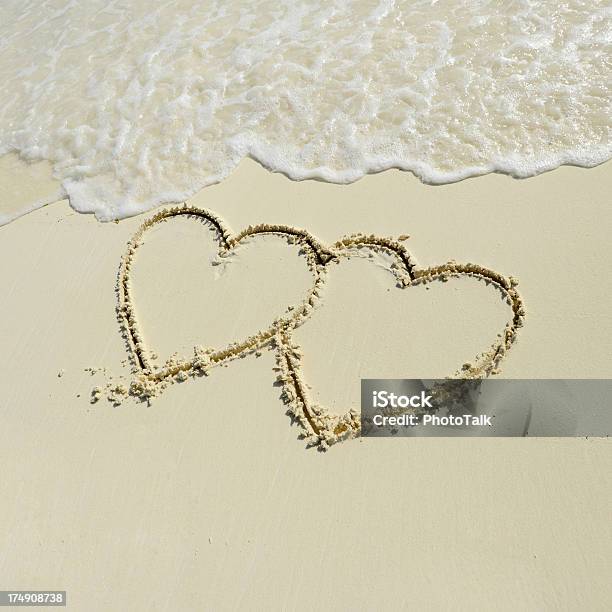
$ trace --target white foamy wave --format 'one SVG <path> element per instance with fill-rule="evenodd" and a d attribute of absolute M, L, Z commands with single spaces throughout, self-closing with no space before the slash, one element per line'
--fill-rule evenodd
<path fill-rule="evenodd" d="M 244 156 L 252 156 L 269 168 L 296 179 L 317 178 L 335 182 L 352 182 L 367 173 L 394 167 L 412 171 L 425 182 L 444 183 L 497 170 L 522 178 L 566 164 L 593 166 L 612 157 L 610 133 L 610 73 L 612 53 L 612 11 L 607 1 L 487 0 L 410 1 L 288 0 L 171 0 L 161 3 L 96 0 L 4 0 L 0 6 L 0 154 L 14 152 L 29 160 L 49 160 L 74 208 L 106 220 L 137 214 L 160 203 L 184 200 L 202 187 L 224 179 Z"/>

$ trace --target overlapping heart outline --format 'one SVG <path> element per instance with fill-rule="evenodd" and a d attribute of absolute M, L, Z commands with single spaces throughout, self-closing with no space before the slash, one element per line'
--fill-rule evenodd
<path fill-rule="evenodd" d="M 335 415 L 312 400 L 301 366 L 301 349 L 292 336 L 293 329 L 307 321 L 315 307 L 331 263 L 336 263 L 362 249 L 390 254 L 395 262 L 389 267 L 400 287 L 407 288 L 418 284 L 464 276 L 476 278 L 485 282 L 502 293 L 510 307 L 512 313 L 497 341 L 470 364 L 459 368 L 451 378 L 475 379 L 487 377 L 498 372 L 499 364 L 516 339 L 518 329 L 523 325 L 525 313 L 522 299 L 517 291 L 515 279 L 475 264 L 462 264 L 452 261 L 437 266 L 418 268 L 404 245 L 394 239 L 371 235 L 355 234 L 345 237 L 328 247 L 307 231 L 286 225 L 261 224 L 248 227 L 235 235 L 220 217 L 210 210 L 185 205 L 162 210 L 143 223 L 133 236 L 121 261 L 117 283 L 118 306 L 117 314 L 135 375 L 130 387 L 130 394 L 149 400 L 172 382 L 185 380 L 190 376 L 208 374 L 210 369 L 268 346 L 275 347 L 277 380 L 282 387 L 282 396 L 308 443 L 323 449 L 339 441 L 360 436 L 359 411 L 351 407 L 344 415 Z M 135 255 L 147 231 L 157 225 L 179 216 L 187 217 L 210 225 L 217 233 L 220 256 L 226 256 L 247 239 L 267 234 L 278 235 L 299 246 L 313 277 L 313 282 L 301 303 L 287 306 L 285 314 L 274 319 L 268 327 L 251 336 L 218 349 L 194 347 L 194 355 L 189 358 L 172 357 L 160 369 L 154 366 L 138 322 L 131 287 L 131 274 Z"/>

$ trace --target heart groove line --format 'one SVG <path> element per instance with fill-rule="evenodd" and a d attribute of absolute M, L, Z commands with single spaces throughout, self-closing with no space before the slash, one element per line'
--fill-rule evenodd
<path fill-rule="evenodd" d="M 204 209 L 185 205 L 161 211 L 143 223 L 129 242 L 120 266 L 117 284 L 118 302 L 117 313 L 131 356 L 140 370 L 156 381 L 160 381 L 176 374 L 180 371 L 187 371 L 193 367 L 193 360 L 181 363 L 154 371 L 149 360 L 137 319 L 131 292 L 130 274 L 136 251 L 142 243 L 143 235 L 154 226 L 174 217 L 184 216 L 196 218 L 210 224 L 216 230 L 221 242 L 221 252 L 228 252 L 246 238 L 258 235 L 275 234 L 295 239 L 309 248 L 309 253 L 316 266 L 324 265 L 333 255 L 313 236 L 305 230 L 283 225 L 263 224 L 248 227 L 234 236 L 221 218 L 212 212 Z M 214 365 L 250 350 L 254 350 L 269 341 L 275 333 L 275 325 L 268 329 L 229 347 L 210 353 L 206 358 Z M 299 311 L 288 318 L 293 319 L 299 315 Z M 315 288 L 319 278 L 315 273 Z"/>
<path fill-rule="evenodd" d="M 344 247 L 369 247 L 393 252 L 404 265 L 408 280 L 397 275 L 404 287 L 439 279 L 446 280 L 450 277 L 470 276 L 491 284 L 506 296 L 512 310 L 512 319 L 505 327 L 500 340 L 496 342 L 485 352 L 476 357 L 475 363 L 456 371 L 449 379 L 482 379 L 498 372 L 499 364 L 516 340 L 518 328 L 523 326 L 525 313 L 522 299 L 516 290 L 517 282 L 513 277 L 506 277 L 497 272 L 475 264 L 460 264 L 452 261 L 445 264 L 417 270 L 403 246 L 396 242 L 356 235 L 337 242 L 332 247 L 338 257 L 338 250 Z M 278 381 L 283 387 L 283 398 L 289 406 L 289 412 L 299 423 L 305 436 L 311 445 L 323 450 L 340 441 L 360 436 L 361 423 L 357 410 L 351 409 L 343 415 L 332 417 L 326 409 L 317 405 L 309 396 L 300 365 L 301 353 L 300 347 L 292 342 L 292 330 L 302 322 L 297 320 L 294 325 L 282 327 L 276 337 Z"/>

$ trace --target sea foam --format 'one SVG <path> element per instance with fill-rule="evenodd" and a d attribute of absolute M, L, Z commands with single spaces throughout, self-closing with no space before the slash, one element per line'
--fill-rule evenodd
<path fill-rule="evenodd" d="M 0 154 L 16 153 L 26 160 L 48 160 L 74 208 L 107 221 L 136 214 L 165 202 L 182 201 L 204 186 L 223 180 L 246 155 L 294 179 L 316 178 L 334 182 L 352 182 L 367 174 L 394 167 L 410 171 L 427 183 L 445 183 L 493 171 L 524 178 L 566 164 L 593 166 L 610 158 L 612 11 L 607 1 L 469 0 L 427 1 L 271 0 L 171 0 L 164 2 L 89 0 L 5 0 L 0 6 Z"/>

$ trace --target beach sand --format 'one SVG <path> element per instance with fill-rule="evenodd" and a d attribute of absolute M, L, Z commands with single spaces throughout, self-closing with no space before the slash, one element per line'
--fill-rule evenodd
<path fill-rule="evenodd" d="M 149 406 L 129 398 L 118 406 L 89 400 L 93 387 L 130 373 L 115 311 L 117 271 L 126 245 L 145 217 L 104 224 L 58 201 L 0 228 L 1 294 L 0 344 L 4 359 L 0 388 L 0 459 L 3 470 L 0 511 L 0 572 L 2 588 L 67 589 L 70 610 L 324 609 L 541 610 L 609 609 L 612 483 L 609 467 L 612 448 L 608 439 L 359 439 L 340 443 L 324 453 L 304 447 L 274 384 L 274 352 L 268 349 L 211 370 L 209 376 L 172 385 Z M 409 174 L 393 170 L 346 185 L 291 181 L 246 159 L 226 181 L 203 190 L 188 203 L 215 211 L 235 233 L 253 223 L 285 224 L 305 229 L 327 245 L 352 232 L 410 238 L 403 242 L 421 268 L 454 260 L 475 263 L 517 278 L 527 315 L 517 341 L 501 365 L 504 378 L 601 378 L 610 376 L 612 363 L 611 164 L 587 170 L 567 167 L 522 181 L 494 174 L 440 187 L 425 186 Z M 475 282 L 451 283 L 398 307 L 387 270 L 366 257 L 330 272 L 318 310 L 294 333 L 304 350 L 304 372 L 315 396 L 334 408 L 351 404 L 357 396 L 360 377 L 446 376 L 492 342 L 507 317 L 507 305 Z M 309 274 L 296 250 L 269 240 L 242 248 L 228 268 L 207 265 L 217 248 L 196 224 L 170 222 L 145 239 L 133 277 L 141 326 L 161 356 L 189 350 L 194 338 L 225 344 L 259 329 L 307 290 Z M 0 168 L 4 215 L 16 210 L 25 193 L 11 161 Z M 41 169 L 27 184 L 43 201 L 57 188 Z M 205 291 L 211 284 L 220 289 L 216 298 Z"/>

